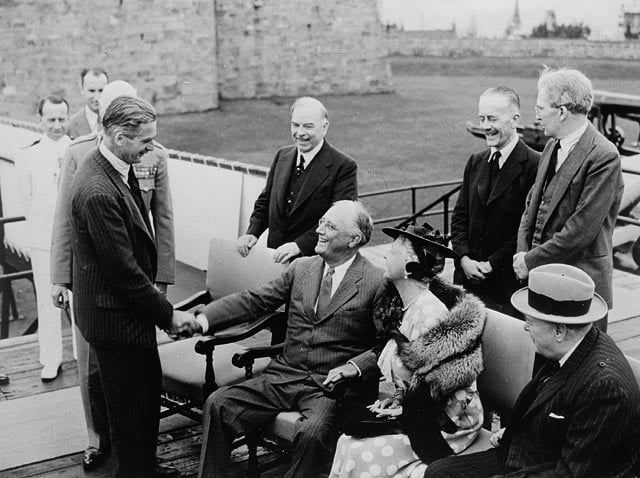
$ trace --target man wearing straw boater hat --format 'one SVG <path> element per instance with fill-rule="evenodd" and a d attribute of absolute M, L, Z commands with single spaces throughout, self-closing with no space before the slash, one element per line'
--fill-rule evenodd
<path fill-rule="evenodd" d="M 632 371 L 626 358 L 610 337 L 592 325 L 607 313 L 607 304 L 594 290 L 594 282 L 586 273 L 575 267 L 562 264 L 548 264 L 531 270 L 528 286 L 512 295 L 512 305 L 526 317 L 525 329 L 530 335 L 537 352 L 548 359 L 518 397 L 509 425 L 495 434 L 491 441 L 495 447 L 482 452 L 445 458 L 430 464 L 424 477 L 552 477 L 637 477 L 640 469 L 640 393 Z"/>

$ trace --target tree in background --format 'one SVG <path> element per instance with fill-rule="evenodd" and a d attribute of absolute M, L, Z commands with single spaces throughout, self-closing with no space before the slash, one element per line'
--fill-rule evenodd
<path fill-rule="evenodd" d="M 553 28 L 549 28 L 548 23 L 542 23 L 532 29 L 532 32 L 529 38 L 552 38 L 575 39 L 583 38 L 586 39 L 590 35 L 591 31 L 590 27 L 581 23 L 574 25 L 567 25 L 563 24 L 559 25 L 554 25 Z"/>

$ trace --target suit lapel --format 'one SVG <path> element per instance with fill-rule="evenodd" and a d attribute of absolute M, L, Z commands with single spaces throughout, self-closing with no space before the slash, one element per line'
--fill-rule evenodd
<path fill-rule="evenodd" d="M 289 185 L 294 165 L 297 159 L 297 148 L 293 147 L 291 150 L 284 153 L 278 164 L 274 173 L 274 177 L 278 178 L 278 182 L 272 186 L 278 192 L 277 197 L 278 197 L 277 206 L 282 216 L 285 216 L 287 198 L 289 190 Z"/>
<path fill-rule="evenodd" d="M 527 411 L 523 414 L 523 419 L 553 398 L 566 383 L 569 378 L 576 372 L 580 365 L 596 343 L 599 333 L 596 329 L 592 327 L 583 340 L 559 371 L 550 377 Z"/>
<path fill-rule="evenodd" d="M 333 162 L 331 158 L 329 146 L 326 139 L 323 145 L 311 162 L 306 173 L 306 177 L 294 204 L 291 210 L 291 214 L 306 201 L 309 197 L 329 176 L 329 172 Z"/>
<path fill-rule="evenodd" d="M 590 152 L 594 147 L 593 141 L 594 131 L 593 126 L 589 125 L 586 130 L 580 138 L 559 169 L 556 174 L 556 182 L 551 199 L 549 209 L 549 213 L 547 216 L 547 220 L 558 205 L 563 197 L 573 177 L 582 166 Z"/>
<path fill-rule="evenodd" d="M 327 319 L 343 306 L 348 301 L 357 294 L 358 288 L 358 284 L 362 278 L 363 274 L 363 266 L 362 257 L 357 252 L 356 257 L 344 276 L 340 284 L 332 297 L 329 305 L 322 316 L 317 317 L 319 322 Z"/>
<path fill-rule="evenodd" d="M 324 269 L 324 261 L 319 257 L 317 257 L 307 270 L 305 275 L 302 279 L 301 283 L 301 287 L 303 291 L 303 307 L 306 316 L 314 318 L 314 323 L 316 320 L 316 314 L 314 310 L 315 302 L 316 302 Z"/>
<path fill-rule="evenodd" d="M 490 194 L 490 167 L 488 160 L 490 154 L 490 150 L 486 150 L 488 151 L 482 153 L 480 161 L 478 165 L 478 176 L 476 189 L 482 205 L 486 205 Z"/>
<path fill-rule="evenodd" d="M 519 141 L 516 146 L 504 163 L 499 175 L 495 186 L 491 192 L 487 202 L 490 203 L 502 195 L 508 188 L 515 179 L 517 177 L 522 173 L 522 167 L 516 158 L 525 157 L 517 155 L 521 146 Z"/>
<path fill-rule="evenodd" d="M 120 175 L 116 170 L 102 154 L 98 152 L 97 158 L 99 164 L 114 185 L 123 197 L 129 213 L 133 220 L 135 225 L 143 231 L 155 248 L 155 242 L 151 233 L 145 223 L 145 222 L 129 188 L 125 185 Z"/>
<path fill-rule="evenodd" d="M 549 164 L 551 153 L 556 145 L 557 140 L 549 140 L 546 145 L 542 153 L 540 160 L 535 182 L 532 187 L 530 203 L 528 208 L 529 212 L 527 220 L 527 240 L 530 245 L 531 242 L 532 235 L 535 228 L 535 222 L 537 218 L 537 213 L 543 193 L 544 181 Z"/>

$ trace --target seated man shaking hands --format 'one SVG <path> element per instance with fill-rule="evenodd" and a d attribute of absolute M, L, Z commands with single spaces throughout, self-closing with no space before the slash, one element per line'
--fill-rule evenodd
<path fill-rule="evenodd" d="M 380 331 L 372 317 L 384 288 L 381 272 L 359 254 L 358 250 L 370 240 L 373 221 L 358 201 L 343 200 L 337 202 L 322 216 L 317 227 L 318 241 L 314 251 L 319 255 L 295 259 L 280 277 L 256 289 L 224 297 L 206 306 L 196 317 L 203 327 L 203 332 L 229 324 L 247 322 L 287 304 L 287 332 L 283 354 L 272 360 L 261 376 L 233 386 L 220 388 L 209 397 L 206 403 L 203 425 L 203 443 L 199 477 L 225 477 L 230 456 L 230 444 L 235 437 L 252 431 L 272 419 L 281 411 L 298 410 L 304 417 L 296 422 L 292 461 L 286 477 L 312 478 L 322 473 L 323 465 L 331 459 L 338 436 L 335 400 L 325 397 L 323 388 L 345 377 L 356 377 L 346 393 L 364 406 L 376 399 L 379 373 L 372 348 Z"/>
<path fill-rule="evenodd" d="M 517 291 L 512 297 L 512 305 L 526 317 L 525 329 L 530 335 L 537 352 L 547 359 L 517 399 L 510 422 L 500 438 L 492 441 L 498 447 L 483 452 L 446 458 L 430 463 L 424 478 L 443 477 L 608 477 L 634 477 L 640 470 L 640 393 L 632 371 L 626 358 L 610 337 L 592 325 L 607 313 L 607 304 L 594 290 L 594 282 L 586 273 L 576 267 L 562 264 L 547 264 L 531 270 L 528 287 Z"/>

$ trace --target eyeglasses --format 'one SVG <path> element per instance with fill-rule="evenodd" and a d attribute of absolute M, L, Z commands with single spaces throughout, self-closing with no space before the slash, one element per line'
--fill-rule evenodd
<path fill-rule="evenodd" d="M 324 218 L 320 218 L 318 222 L 318 227 L 323 227 L 327 230 L 333 232 L 337 231 L 338 229 L 335 225 L 328 221 Z"/>
<path fill-rule="evenodd" d="M 567 108 L 571 105 L 567 104 L 562 104 L 558 105 L 551 105 L 547 107 L 545 106 L 535 105 L 534 108 L 536 113 L 539 113 L 547 109 L 559 109 L 563 107 Z"/>

